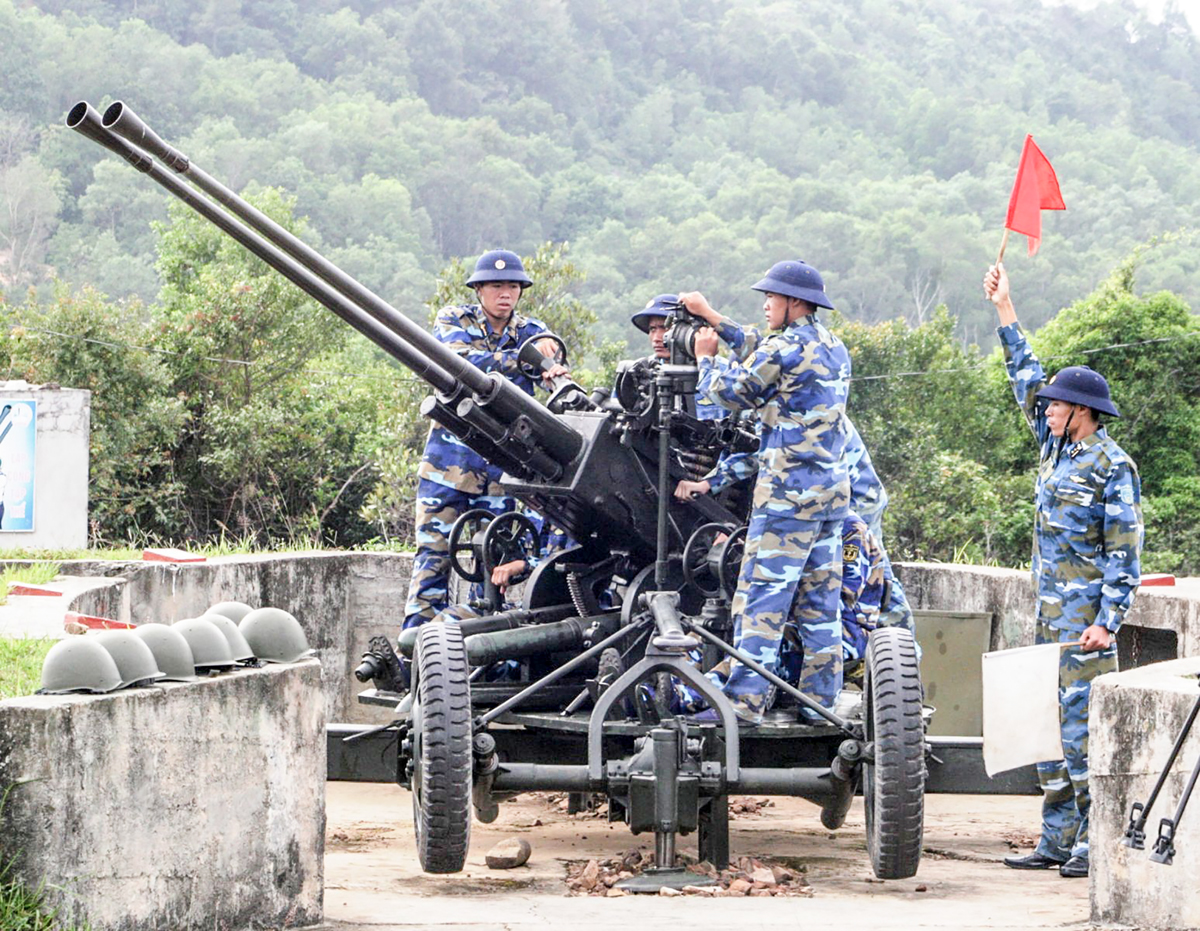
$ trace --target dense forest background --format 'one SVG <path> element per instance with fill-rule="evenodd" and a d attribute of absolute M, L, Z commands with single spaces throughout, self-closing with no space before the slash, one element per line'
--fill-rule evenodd
<path fill-rule="evenodd" d="M 350 544 L 405 539 L 411 471 L 424 427 L 414 413 L 422 389 L 333 319 L 179 210 L 147 180 L 64 128 L 63 115 L 76 100 L 123 100 L 207 171 L 254 199 L 415 320 L 450 292 L 456 260 L 500 244 L 534 258 L 546 282 L 537 310 L 566 329 L 597 380 L 620 354 L 642 350 L 627 316 L 658 291 L 699 288 L 731 316 L 756 321 L 758 302 L 746 288 L 771 261 L 797 254 L 821 268 L 856 362 L 852 409 L 893 494 L 888 543 L 900 555 L 1021 563 L 1028 555 L 1031 444 L 1006 394 L 979 280 L 996 249 L 1021 142 L 1031 132 L 1058 170 L 1068 211 L 1046 215 L 1042 250 L 1030 260 L 1017 240 L 1007 254 L 1019 311 L 1053 366 L 1086 360 L 1114 378 L 1135 413 L 1113 429 L 1142 464 L 1147 496 L 1149 566 L 1200 572 L 1200 342 L 1193 307 L 1200 292 L 1200 250 L 1192 233 L 1200 200 L 1200 42 L 1177 11 L 1151 23 L 1131 2 L 1100 3 L 1090 11 L 1020 0 L 667 0 L 650 6 L 637 0 L 305 0 L 0 0 L 0 292 L 9 330 L 0 351 L 10 375 L 94 388 L 93 535 L 97 541 L 198 538 L 220 533 Z"/>

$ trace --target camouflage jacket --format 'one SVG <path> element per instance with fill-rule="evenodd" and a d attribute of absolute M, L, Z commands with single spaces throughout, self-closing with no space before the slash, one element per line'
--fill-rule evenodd
<path fill-rule="evenodd" d="M 883 549 L 860 516 L 852 510 L 844 520 L 842 533 L 843 553 L 843 567 L 841 593 L 841 606 L 843 621 L 849 620 L 868 631 L 877 628 L 880 613 L 891 578 L 891 572 Z"/>
<path fill-rule="evenodd" d="M 764 338 L 758 330 L 724 321 L 717 331 L 736 357 L 724 369 L 710 357 L 700 358 L 698 392 L 729 410 L 756 410 L 762 426 L 757 459 L 758 477 L 753 496 L 753 508 L 778 508 L 801 520 L 843 519 L 848 510 L 850 483 L 844 451 L 847 437 L 845 412 L 851 364 L 843 343 L 812 318 L 804 318 Z"/>
<path fill-rule="evenodd" d="M 1143 534 L 1138 471 L 1135 462 L 1108 436 L 1104 428 L 1059 449 L 1059 442 L 1050 432 L 1042 405 L 1034 396 L 1046 383 L 1045 372 L 1016 323 L 997 329 L 1005 353 L 1007 372 L 1016 398 L 1040 446 L 1040 465 L 1036 488 L 1035 534 L 1032 567 L 1038 595 L 1038 617 L 1052 628 L 1079 632 L 1096 623 L 1115 633 L 1131 605 L 1140 579 L 1139 557 Z"/>
<path fill-rule="evenodd" d="M 878 475 L 874 469 L 872 461 L 863 441 L 852 421 L 847 418 L 847 440 L 845 450 L 851 488 L 850 495 L 851 502 L 850 506 L 855 512 L 872 513 L 887 506 L 888 499 L 886 491 Z"/>
<path fill-rule="evenodd" d="M 547 331 L 547 327 L 538 320 L 514 312 L 508 323 L 500 333 L 493 332 L 481 308 L 477 304 L 446 307 L 438 313 L 434 327 L 434 336 L 458 354 L 486 372 L 498 372 L 531 396 L 534 390 L 534 381 L 519 370 L 517 356 L 520 345 L 527 339 Z M 472 494 L 499 494 L 498 481 L 503 470 L 488 463 L 441 425 L 432 423 L 418 473 L 419 477 Z"/>

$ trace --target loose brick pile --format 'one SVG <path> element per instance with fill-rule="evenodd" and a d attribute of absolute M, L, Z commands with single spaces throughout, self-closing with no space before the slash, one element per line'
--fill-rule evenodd
<path fill-rule="evenodd" d="M 663 888 L 658 892 L 660 896 L 696 895 L 721 897 L 736 896 L 793 896 L 810 897 L 814 894 L 806 880 L 804 867 L 792 867 L 750 857 L 742 857 L 726 870 L 719 871 L 706 861 L 698 862 L 680 853 L 677 861 L 699 877 L 706 877 L 716 881 L 713 885 L 684 886 L 681 890 Z M 619 882 L 642 873 L 646 868 L 654 866 L 653 852 L 634 848 L 617 858 L 572 863 L 568 865 L 567 876 L 568 895 L 582 895 L 616 897 L 629 894 L 615 885 Z"/>

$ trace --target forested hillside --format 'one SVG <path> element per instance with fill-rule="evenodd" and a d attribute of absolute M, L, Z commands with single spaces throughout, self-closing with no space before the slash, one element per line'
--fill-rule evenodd
<path fill-rule="evenodd" d="M 1181 17 L 1151 25 L 1130 3 L 1105 3 L 1088 13 L 1026 0 L 777 0 L 483 0 L 470 4 L 440 0 L 45 0 L 0 2 L 5 79 L 0 86 L 0 186 L 8 207 L 0 221 L 0 276 L 10 294 L 54 276 L 151 301 L 159 289 L 149 221 L 165 217 L 164 199 L 111 159 L 98 159 L 60 126 L 72 102 L 124 100 L 204 167 L 234 187 L 277 185 L 288 191 L 329 255 L 397 305 L 417 315 L 444 260 L 500 244 L 525 252 L 546 240 L 567 241 L 587 277 L 580 295 L 598 314 L 604 336 L 626 335 L 623 318 L 657 291 L 700 287 L 727 306 L 746 306 L 745 283 L 777 256 L 796 252 L 828 273 L 830 291 L 846 316 L 866 323 L 901 316 L 916 323 L 945 301 L 972 337 L 991 324 L 978 287 L 980 265 L 995 253 L 1021 141 L 1031 131 L 1058 168 L 1069 211 L 1048 218 L 1043 252 L 1030 262 L 1014 247 L 1010 264 L 1025 283 L 1025 313 L 1036 323 L 1082 295 L 1136 243 L 1195 222 L 1200 190 L 1200 46 Z M 1140 277 L 1146 288 L 1168 287 L 1196 302 L 1200 273 L 1194 250 L 1164 249 L 1148 257 Z"/>
<path fill-rule="evenodd" d="M 501 244 L 526 256 L 538 285 L 525 299 L 586 359 L 582 380 L 602 380 L 616 358 L 646 351 L 627 316 L 659 291 L 699 288 L 732 317 L 757 321 L 759 301 L 746 287 L 775 259 L 800 256 L 821 268 L 838 312 L 830 317 L 855 359 L 851 409 L 892 496 L 885 533 L 895 556 L 1023 564 L 1029 555 L 1034 447 L 1007 390 L 979 281 L 996 251 L 1023 137 L 1031 132 L 1057 168 L 1068 211 L 1045 215 L 1042 250 L 1031 259 L 1017 236 L 1007 252 L 1019 312 L 1050 368 L 1087 361 L 1108 375 L 1125 416 L 1112 431 L 1143 466 L 1148 569 L 1200 572 L 1200 274 L 1200 42 L 1177 15 L 1152 24 L 1128 2 L 1102 3 L 1089 13 L 1029 0 L 660 0 L 356 0 L 49 0 L 0 4 L 0 316 L 0 366 L 11 376 L 93 389 L 91 500 L 94 541 L 184 541 L 227 534 L 259 542 L 396 545 L 409 539 L 415 464 L 427 425 L 416 412 L 424 388 L 367 344 L 129 167 L 63 127 L 72 103 L 124 101 L 204 169 L 248 197 L 416 320 L 453 295 L 464 259 Z"/>

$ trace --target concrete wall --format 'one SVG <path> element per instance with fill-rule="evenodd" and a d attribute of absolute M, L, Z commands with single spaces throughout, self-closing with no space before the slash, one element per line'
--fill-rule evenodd
<path fill-rule="evenodd" d="M 0 399 L 37 400 L 36 441 L 34 483 L 34 528 L 33 532 L 0 530 L 0 550 L 18 548 L 74 549 L 88 546 L 88 493 L 90 414 L 90 391 L 32 386 L 23 381 L 0 381 Z M 0 458 L 7 458 L 7 450 L 20 426 L 14 424 L 14 430 L 0 447 Z M 5 472 L 11 472 L 12 465 L 6 463 Z"/>
<path fill-rule="evenodd" d="M 1200 695 L 1200 656 L 1191 657 L 1100 677 L 1093 684 L 1090 712 L 1090 786 L 1092 801 L 1090 820 L 1091 906 L 1093 922 L 1159 929 L 1200 928 L 1200 791 L 1195 791 L 1175 836 L 1176 853 L 1172 865 L 1156 864 L 1149 859 L 1162 817 L 1173 817 L 1187 778 L 1200 757 L 1200 724 L 1194 726 L 1147 820 L 1145 850 L 1130 849 L 1121 844 L 1133 802 L 1146 802 L 1156 780 L 1164 768 L 1177 734 Z"/>
<path fill-rule="evenodd" d="M 1031 645 L 1034 637 L 1035 601 L 1030 573 L 1018 570 L 951 564 L 899 563 L 894 567 L 913 608 L 992 612 L 994 616 L 990 649 L 995 650 Z M 1138 591 L 1125 623 L 1130 626 L 1172 631 L 1178 635 L 1178 656 L 1200 656 L 1200 600 L 1194 590 L 1170 587 L 1143 587 Z"/>
<path fill-rule="evenodd" d="M 354 696 L 367 687 L 351 677 L 372 635 L 385 634 L 394 640 L 400 628 L 411 566 L 411 554 L 314 552 L 308 553 L 221 557 L 201 563 L 123 563 L 109 586 L 91 590 L 71 601 L 70 610 L 141 624 L 156 621 L 165 623 L 202 614 L 207 607 L 220 601 L 239 600 L 254 606 L 276 606 L 295 614 L 320 657 L 328 721 L 380 723 L 391 719 L 390 710 L 359 705 Z"/>
<path fill-rule="evenodd" d="M 5 855 L 17 855 L 16 874 L 34 887 L 44 879 L 49 897 L 71 924 L 87 922 L 96 931 L 154 931 L 158 929 L 284 927 L 311 925 L 322 921 L 323 890 L 325 739 L 319 663 L 312 659 L 293 665 L 231 672 L 196 683 L 175 683 L 96 696 L 37 696 L 0 702 L 0 787 L 14 784 L 0 818 L 0 841 Z"/>

